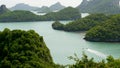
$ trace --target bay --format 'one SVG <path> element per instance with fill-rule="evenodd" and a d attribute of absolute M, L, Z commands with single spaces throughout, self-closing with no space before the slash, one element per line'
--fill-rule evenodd
<path fill-rule="evenodd" d="M 52 27 L 51 26 L 54 21 L 41 21 L 37 22 L 17 22 L 11 23 L 13 22 L 6 23 L 2 23 L 1 21 L 0 26 L 0 31 L 4 30 L 4 28 L 8 28 L 12 30 L 14 29 L 29 30 L 31 29 L 36 31 L 39 35 L 43 36 L 46 44 L 48 48 L 49 48 L 54 61 L 56 63 L 65 65 L 66 64 L 70 64 L 74 63 L 73 61 L 68 59 L 69 56 L 74 56 L 74 52 L 75 53 L 79 56 L 77 57 L 81 57 L 83 52 L 84 52 L 90 57 L 94 57 L 95 61 L 98 61 L 104 59 L 109 55 L 111 55 L 115 58 L 119 58 L 120 56 L 119 52 L 120 50 L 120 43 L 98 42 L 90 42 L 86 41 L 83 39 L 85 35 L 85 32 L 70 32 L 60 31 L 52 29 Z M 62 21 L 60 22 L 65 23 L 69 22 L 71 21 Z"/>

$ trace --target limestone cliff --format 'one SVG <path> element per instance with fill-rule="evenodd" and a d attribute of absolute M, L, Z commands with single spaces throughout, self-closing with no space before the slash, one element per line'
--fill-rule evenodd
<path fill-rule="evenodd" d="M 80 9 L 81 12 L 92 13 L 102 13 L 115 14 L 120 13 L 120 9 L 119 2 L 120 0 L 88 0 L 90 1 L 86 0 L 82 0 L 84 1 L 76 8 Z"/>

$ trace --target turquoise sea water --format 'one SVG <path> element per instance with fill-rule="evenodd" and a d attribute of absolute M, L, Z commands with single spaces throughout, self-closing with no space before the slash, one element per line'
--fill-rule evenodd
<path fill-rule="evenodd" d="M 83 50 L 89 57 L 94 57 L 96 61 L 98 61 L 102 59 L 104 59 L 107 57 L 105 56 L 111 55 L 115 57 L 115 58 L 119 58 L 120 56 L 120 52 L 119 54 L 120 48 L 120 43 L 110 43 L 106 42 L 108 43 L 102 42 L 89 42 L 84 40 L 83 37 L 84 39 L 85 32 L 70 32 L 60 31 L 52 29 L 51 24 L 52 26 L 53 21 L 41 21 L 37 22 L 22 22 L 6 23 L 0 23 L 0 28 L 1 32 L 4 28 L 8 28 L 12 30 L 15 29 L 29 30 L 32 29 L 34 30 L 42 36 L 44 37 L 45 42 L 47 46 L 50 50 L 52 56 L 55 63 L 64 64 L 70 64 L 74 62 L 70 60 L 66 57 L 73 56 L 75 52 L 80 58 L 82 55 Z M 61 21 L 62 23 L 66 23 L 70 21 Z"/>

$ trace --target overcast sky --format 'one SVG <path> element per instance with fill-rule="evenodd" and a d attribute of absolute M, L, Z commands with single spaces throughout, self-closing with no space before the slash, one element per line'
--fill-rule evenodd
<path fill-rule="evenodd" d="M 57 2 L 60 2 L 62 5 L 67 6 L 71 6 L 75 7 L 79 5 L 80 4 L 82 0 L 0 0 L 0 5 L 3 4 L 4 4 L 9 8 L 17 4 L 18 3 L 23 3 L 28 4 L 32 6 L 39 6 L 37 7 L 45 6 L 49 6 Z"/>

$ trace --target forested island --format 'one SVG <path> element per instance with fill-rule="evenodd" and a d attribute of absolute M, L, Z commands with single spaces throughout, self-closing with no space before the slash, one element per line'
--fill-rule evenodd
<path fill-rule="evenodd" d="M 103 24 L 99 25 L 95 27 L 94 27 L 87 32 L 85 38 L 86 40 L 90 41 L 94 41 L 98 42 L 99 41 L 104 42 L 102 41 L 111 42 L 120 42 L 120 14 L 116 14 L 118 15 L 114 15 L 109 19 L 103 22 Z"/>
<path fill-rule="evenodd" d="M 39 21 L 40 20 L 40 16 L 36 15 L 29 11 L 17 10 L 13 11 L 11 11 L 0 15 L 0 22 L 24 22 L 27 21 L 25 22 L 32 21 Z"/>
<path fill-rule="evenodd" d="M 52 28 L 58 30 L 64 30 L 64 24 L 60 23 L 59 21 L 55 21 L 52 25 Z"/>
<path fill-rule="evenodd" d="M 119 22 L 120 18 L 120 14 L 113 15 L 97 14 L 92 14 L 88 16 L 87 17 L 79 19 L 64 25 L 64 24 L 61 23 L 57 21 L 52 24 L 53 29 L 68 31 L 72 32 L 79 31 L 87 31 L 87 32 L 84 39 L 88 40 L 89 41 L 104 42 L 120 42 L 120 24 Z"/>
<path fill-rule="evenodd" d="M 102 22 L 110 18 L 108 17 L 110 16 L 103 14 L 90 14 L 90 15 L 84 18 L 80 18 L 74 21 L 68 23 L 64 25 L 61 23 L 59 22 L 58 24 L 58 21 L 53 23 L 52 26 L 54 29 L 62 30 L 71 32 L 80 31 L 86 31 L 97 25 L 102 24 Z M 60 25 L 61 25 L 61 26 L 60 27 Z"/>
<path fill-rule="evenodd" d="M 70 7 L 65 8 L 57 12 L 51 12 L 45 15 L 36 15 L 29 11 L 22 10 L 18 10 L 12 11 L 8 10 L 5 5 L 2 5 L 0 9 L 0 14 L 1 12 L 0 17 L 0 22 L 22 22 L 37 21 L 46 21 L 61 20 L 74 20 L 82 17 L 81 16 L 81 15 L 78 9 Z"/>

